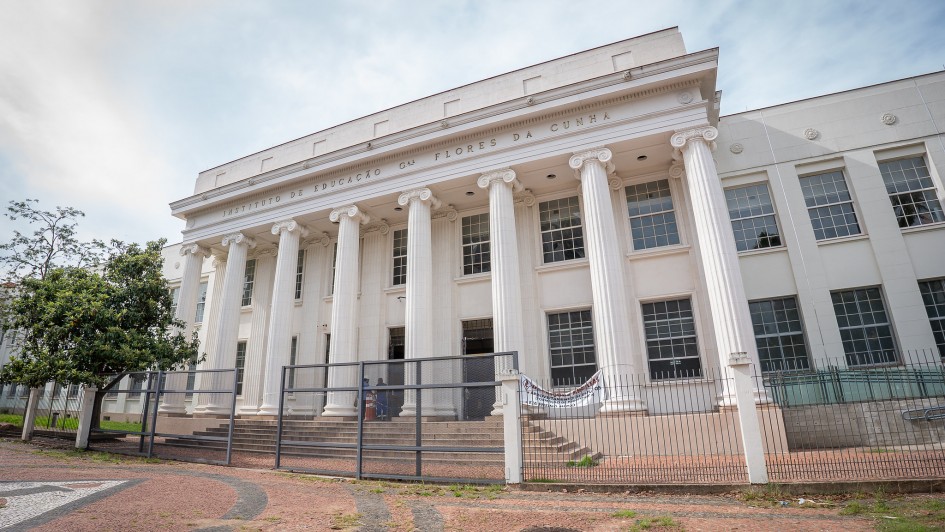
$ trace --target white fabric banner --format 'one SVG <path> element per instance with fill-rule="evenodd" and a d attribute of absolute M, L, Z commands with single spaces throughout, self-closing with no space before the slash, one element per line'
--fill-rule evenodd
<path fill-rule="evenodd" d="M 521 402 L 526 405 L 556 408 L 567 408 L 582 407 L 603 402 L 605 389 L 602 374 L 598 371 L 582 385 L 566 392 L 555 392 L 545 390 L 523 374 L 521 376 Z"/>

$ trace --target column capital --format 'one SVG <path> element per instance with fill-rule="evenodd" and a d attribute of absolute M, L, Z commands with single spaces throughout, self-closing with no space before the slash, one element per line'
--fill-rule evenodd
<path fill-rule="evenodd" d="M 416 200 L 426 202 L 430 202 L 432 208 L 439 208 L 441 203 L 433 194 L 429 188 L 425 187 L 419 187 L 421 188 L 412 189 L 401 193 L 398 199 L 398 204 L 401 206 L 407 206 L 411 201 Z"/>
<path fill-rule="evenodd" d="M 342 216 L 348 217 L 353 219 L 361 224 L 367 224 L 370 220 L 370 216 L 365 213 L 356 205 L 349 205 L 337 208 L 332 210 L 329 216 L 330 221 L 334 223 L 338 223 Z"/>
<path fill-rule="evenodd" d="M 293 219 L 289 219 L 277 222 L 272 226 L 271 231 L 273 235 L 279 235 L 284 231 L 291 233 L 297 231 L 302 238 L 305 238 L 308 234 L 308 230 Z"/>
<path fill-rule="evenodd" d="M 533 193 L 530 189 L 524 189 L 520 192 L 514 194 L 513 198 L 514 204 L 521 204 L 527 207 L 531 207 L 536 203 L 536 199 Z"/>
<path fill-rule="evenodd" d="M 330 235 L 326 232 L 320 232 L 313 235 L 310 238 L 306 238 L 302 243 L 303 247 L 307 247 L 317 243 L 323 246 L 323 247 L 327 247 L 330 243 Z"/>
<path fill-rule="evenodd" d="M 245 244 L 249 248 L 254 248 L 256 244 L 255 240 L 240 232 L 225 235 L 222 240 L 222 244 L 225 248 L 233 244 Z"/>
<path fill-rule="evenodd" d="M 508 184 L 512 187 L 513 192 L 520 192 L 524 187 L 517 178 L 515 171 L 509 168 L 506 168 L 490 172 L 484 173 L 478 178 L 477 183 L 480 188 L 486 189 L 490 188 L 493 183 L 500 182 Z"/>
<path fill-rule="evenodd" d="M 453 205 L 450 204 L 446 206 L 436 210 L 431 214 L 431 219 L 435 220 L 444 218 L 451 222 L 455 222 L 458 218 L 458 213 Z"/>
<path fill-rule="evenodd" d="M 181 256 L 186 256 L 189 254 L 200 256 L 201 258 L 210 257 L 210 250 L 195 243 L 190 244 L 186 244 L 181 247 L 179 251 Z"/>
<path fill-rule="evenodd" d="M 574 152 L 572 156 L 569 160 L 569 165 L 575 172 L 575 178 L 580 179 L 581 177 L 580 172 L 586 162 L 592 161 L 596 161 L 600 163 L 608 174 L 614 171 L 612 160 L 613 155 L 611 150 L 606 147 L 598 147 L 591 149 L 578 152 Z"/>
<path fill-rule="evenodd" d="M 370 233 L 376 232 L 382 235 L 386 235 L 390 232 L 390 227 L 386 219 L 381 218 L 361 227 L 361 235 L 363 236 Z"/>
<path fill-rule="evenodd" d="M 695 141 L 706 142 L 709 147 L 714 149 L 715 145 L 714 141 L 718 136 L 718 131 L 715 127 L 709 126 L 704 126 L 685 130 L 678 130 L 671 138 L 670 144 L 677 150 L 681 150 L 691 141 Z"/>
<path fill-rule="evenodd" d="M 272 248 L 258 249 L 250 255 L 248 256 L 255 259 L 269 257 L 277 257 L 278 253 L 277 248 L 273 247 Z"/>
<path fill-rule="evenodd" d="M 669 176 L 675 179 L 680 179 L 686 175 L 685 165 L 681 163 L 675 163 L 670 166 L 669 171 Z"/>

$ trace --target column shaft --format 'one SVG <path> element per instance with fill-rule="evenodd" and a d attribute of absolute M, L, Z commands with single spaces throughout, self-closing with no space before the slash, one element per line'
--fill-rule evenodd
<path fill-rule="evenodd" d="M 638 371 L 635 357 L 631 353 L 631 341 L 629 316 L 627 308 L 623 258 L 615 244 L 618 240 L 606 167 L 612 157 L 611 151 L 605 147 L 576 154 L 570 160 L 570 166 L 577 171 L 584 203 L 584 240 L 590 268 L 593 301 L 592 316 L 594 326 L 596 351 L 608 391 L 608 397 L 601 411 L 607 413 L 645 410 L 645 404 L 636 394 L 631 377 Z"/>
<path fill-rule="evenodd" d="M 266 354 L 266 368 L 263 401 L 259 411 L 259 415 L 277 415 L 281 390 L 281 381 L 282 367 L 289 364 L 290 360 L 292 325 L 292 311 L 294 306 L 296 277 L 300 244 L 300 237 L 305 230 L 293 220 L 275 223 L 271 233 L 279 235 L 279 244 L 272 298 Z"/>
<path fill-rule="evenodd" d="M 247 342 L 242 385 L 241 402 L 238 413 L 242 415 L 256 415 L 261 404 L 265 377 L 271 300 L 276 249 L 259 250 L 255 255 L 255 271 L 252 295 L 249 336 Z"/>

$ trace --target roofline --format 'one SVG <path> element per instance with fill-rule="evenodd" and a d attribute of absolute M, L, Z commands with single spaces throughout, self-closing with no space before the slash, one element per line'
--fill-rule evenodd
<path fill-rule="evenodd" d="M 620 43 L 630 41 L 673 30 L 678 30 L 678 25 L 612 42 L 588 49 L 525 66 L 461 85 L 412 100 L 348 120 L 328 127 L 254 152 L 200 171 L 198 174 L 211 171 L 241 160 L 246 159 L 270 150 L 296 142 L 304 138 L 352 123 L 361 119 L 386 112 L 427 99 L 431 98 L 473 85 L 520 71 L 571 57 L 611 46 Z"/>
<path fill-rule="evenodd" d="M 894 83 L 921 78 L 938 74 L 945 74 L 945 70 L 938 70 L 921 74 L 872 84 L 843 90 L 780 103 L 731 114 L 721 115 L 719 119 L 728 117 L 741 115 L 770 109 L 831 96 L 838 95 Z"/>

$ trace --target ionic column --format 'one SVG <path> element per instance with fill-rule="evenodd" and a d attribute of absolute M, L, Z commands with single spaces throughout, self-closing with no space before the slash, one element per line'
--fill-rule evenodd
<path fill-rule="evenodd" d="M 251 302 L 249 336 L 247 340 L 240 405 L 237 413 L 241 415 L 257 415 L 262 400 L 265 372 L 266 349 L 268 340 L 270 310 L 276 253 L 275 247 L 256 251 L 248 256 L 256 260 Z"/>
<path fill-rule="evenodd" d="M 524 346 L 521 282 L 515 219 L 514 193 L 524 189 L 512 169 L 504 169 L 481 175 L 478 180 L 478 187 L 489 190 L 489 218 L 492 304 L 493 312 L 494 352 L 516 351 L 522 357 Z M 495 360 L 496 376 L 511 368 L 511 358 L 504 357 Z M 503 411 L 499 387 L 492 415 L 502 415 Z"/>
<path fill-rule="evenodd" d="M 704 273 L 721 370 L 729 374 L 728 362 L 731 353 L 748 353 L 755 368 L 760 368 L 750 315 L 739 265 L 736 246 L 724 194 L 711 151 L 718 133 L 716 128 L 708 126 L 678 132 L 671 137 L 671 144 L 683 157 L 686 182 L 689 188 L 701 262 Z M 727 384 L 732 379 L 727 379 L 725 388 L 719 400 L 720 407 L 735 406 L 734 390 Z M 770 402 L 765 392 L 756 388 L 754 392 L 757 404 Z M 673 172 L 678 175 L 679 167 Z"/>
<path fill-rule="evenodd" d="M 568 163 L 581 183 L 581 191 L 584 202 L 584 240 L 590 267 L 593 304 L 592 313 L 596 350 L 609 396 L 602 408 L 601 413 L 644 411 L 646 407 L 642 399 L 636 396 L 629 377 L 638 372 L 636 360 L 632 354 L 631 325 L 627 308 L 623 258 L 616 244 L 618 240 L 607 170 L 613 170 L 611 151 L 604 147 L 573 154 Z"/>
<path fill-rule="evenodd" d="M 220 322 L 223 287 L 225 278 L 226 262 L 225 255 L 214 255 L 212 262 L 214 270 L 209 281 L 203 328 L 205 332 L 205 341 L 202 352 L 211 354 L 216 352 L 216 346 L 219 342 L 219 331 L 218 326 Z M 203 413 L 210 402 L 210 394 L 195 393 L 192 402 L 195 413 Z M 199 390 L 210 389 L 212 385 L 209 374 L 197 372 L 195 380 L 195 388 Z M 209 357 L 199 365 L 199 370 L 208 369 L 212 366 Z"/>
<path fill-rule="evenodd" d="M 329 217 L 332 222 L 339 223 L 338 246 L 335 274 L 333 300 L 331 312 L 331 339 L 329 356 L 331 363 L 357 362 L 357 351 L 359 258 L 360 236 L 359 226 L 370 221 L 369 217 L 353 204 L 333 210 Z M 322 416 L 356 417 L 358 413 L 355 406 L 356 392 L 330 392 Z M 358 372 L 356 366 L 333 367 L 329 373 L 328 387 L 353 387 L 357 385 Z"/>
<path fill-rule="evenodd" d="M 228 253 L 220 303 L 219 321 L 215 324 L 218 331 L 214 348 L 205 367 L 207 369 L 225 369 L 234 368 L 239 329 L 239 322 L 242 293 L 248 250 L 256 245 L 254 240 L 238 232 L 225 236 L 222 240 L 222 245 L 228 249 Z M 208 401 L 200 411 L 205 414 L 228 415 L 230 411 L 229 396 L 220 394 L 211 394 Z M 202 384 L 202 389 L 223 389 L 232 386 L 232 374 L 205 375 Z"/>
<path fill-rule="evenodd" d="M 269 330 L 266 354 L 266 364 L 263 400 L 259 410 L 259 415 L 278 415 L 279 402 L 281 391 L 281 381 L 282 367 L 289 364 L 290 358 L 292 327 L 292 310 L 294 306 L 296 277 L 300 244 L 300 237 L 307 236 L 308 231 L 292 219 L 275 223 L 271 230 L 273 235 L 279 235 L 278 251 L 269 322 Z"/>
<path fill-rule="evenodd" d="M 440 203 L 428 188 L 422 187 L 402 193 L 398 199 L 398 205 L 409 206 L 408 221 L 406 298 L 405 321 L 405 360 L 409 360 L 433 356 L 433 296 L 431 279 L 433 267 L 431 225 L 431 208 L 438 208 Z M 417 416 L 416 403 L 416 394 L 408 389 L 400 416 Z M 405 381 L 409 384 L 416 383 L 416 365 L 407 363 L 405 367 Z M 433 405 L 422 405 L 421 415 L 433 415 Z"/>
<path fill-rule="evenodd" d="M 182 246 L 179 254 L 184 257 L 183 272 L 175 318 L 184 322 L 181 332 L 186 338 L 190 338 L 194 328 L 194 321 L 203 263 L 205 257 L 209 256 L 209 250 L 194 243 Z M 186 393 L 164 394 L 158 411 L 162 414 L 186 414 L 185 401 Z M 165 389 L 182 389 L 186 387 L 187 379 L 187 373 L 172 373 L 166 380 Z"/>

